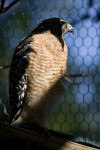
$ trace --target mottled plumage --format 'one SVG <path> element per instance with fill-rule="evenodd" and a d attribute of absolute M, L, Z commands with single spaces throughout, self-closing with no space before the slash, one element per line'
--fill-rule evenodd
<path fill-rule="evenodd" d="M 11 114 L 10 113 L 11 121 L 14 123 L 28 123 L 30 124 L 35 123 L 40 125 L 44 124 L 47 118 L 48 113 L 50 110 L 53 104 L 55 104 L 61 95 L 65 92 L 63 84 L 66 71 L 68 52 L 66 45 L 62 37 L 67 32 L 71 32 L 74 30 L 73 29 L 65 20 L 57 18 L 50 18 L 43 21 L 38 25 L 36 27 L 29 35 L 29 36 L 25 38 L 20 42 L 15 51 L 12 59 L 11 66 L 9 74 L 9 99 Z"/>

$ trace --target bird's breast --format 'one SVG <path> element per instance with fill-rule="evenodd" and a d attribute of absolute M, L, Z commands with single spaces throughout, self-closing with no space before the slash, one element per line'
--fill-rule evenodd
<path fill-rule="evenodd" d="M 29 66 L 27 70 L 28 84 L 27 93 L 26 95 L 27 99 L 33 100 L 36 101 L 41 99 L 41 97 L 44 97 L 48 91 L 55 88 L 55 91 L 58 90 L 60 84 L 62 85 L 64 76 L 66 71 L 67 55 L 67 48 L 65 45 L 64 48 L 63 48 L 58 40 L 51 36 L 51 37 L 53 40 L 53 43 L 52 41 L 52 39 L 50 42 L 50 36 L 44 37 L 46 38 L 45 40 L 43 39 L 45 38 L 38 35 L 34 37 L 34 40 L 31 47 L 34 51 L 30 53 L 29 58 Z M 53 93 L 58 93 L 56 92 L 55 92 Z M 35 51 L 36 53 L 33 52 Z M 57 84 L 58 82 L 59 84 Z"/>

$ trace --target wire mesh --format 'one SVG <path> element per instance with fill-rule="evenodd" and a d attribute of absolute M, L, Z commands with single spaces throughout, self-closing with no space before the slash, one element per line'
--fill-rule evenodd
<path fill-rule="evenodd" d="M 82 82 L 78 85 L 71 85 L 65 81 L 64 85 L 66 89 L 67 93 L 65 97 L 61 98 L 60 104 L 54 108 L 48 118 L 48 127 L 68 134 L 80 135 L 93 138 L 96 140 L 100 140 L 100 36 L 100 1 L 98 0 L 37 0 L 28 0 L 26 1 L 22 0 L 17 3 L 1 16 L 0 17 L 0 64 L 3 65 L 9 64 L 11 59 L 12 53 L 16 46 L 23 37 L 26 36 L 32 31 L 36 24 L 40 22 L 40 21 L 49 17 L 58 17 L 63 18 L 69 22 L 73 26 L 75 31 L 75 35 L 67 34 L 63 37 L 69 50 L 68 61 L 67 73 L 72 74 L 78 74 L 84 71 L 88 76 L 84 77 L 70 78 L 76 82 Z M 0 120 L 4 121 L 8 121 L 9 119 L 8 115 L 9 111 L 8 98 L 8 69 L 4 70 L 0 70 Z M 10 0 L 6 3 L 8 4 L 11 2 Z"/>

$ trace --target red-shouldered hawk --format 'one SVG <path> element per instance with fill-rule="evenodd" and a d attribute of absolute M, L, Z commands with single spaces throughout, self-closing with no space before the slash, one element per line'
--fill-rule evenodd
<path fill-rule="evenodd" d="M 66 45 L 63 39 L 63 35 L 68 32 L 73 32 L 73 29 L 71 25 L 67 23 L 64 19 L 56 18 L 51 18 L 44 20 L 39 24 L 38 24 L 32 32 L 25 38 L 20 42 L 15 51 L 11 62 L 11 66 L 9 74 L 9 100 L 11 113 L 10 114 L 11 122 L 15 124 L 22 124 L 26 123 L 29 124 L 33 124 L 44 125 L 45 122 L 47 118 L 48 113 L 51 109 L 52 105 L 56 103 L 60 96 L 60 95 L 64 93 L 64 88 L 63 84 L 66 71 L 68 52 Z"/>

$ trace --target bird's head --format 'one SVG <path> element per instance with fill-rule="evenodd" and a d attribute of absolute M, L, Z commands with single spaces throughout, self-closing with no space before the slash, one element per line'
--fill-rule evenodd
<path fill-rule="evenodd" d="M 72 26 L 66 21 L 62 19 L 60 19 L 62 26 L 62 35 L 66 34 L 68 32 L 72 32 L 74 35 L 74 30 Z"/>
<path fill-rule="evenodd" d="M 46 19 L 39 23 L 33 31 L 33 32 L 37 34 L 49 31 L 53 34 L 57 36 L 62 36 L 68 32 L 73 32 L 74 34 L 74 30 L 73 27 L 69 24 L 68 23 L 66 20 L 59 18 L 53 18 L 55 17 Z"/>

